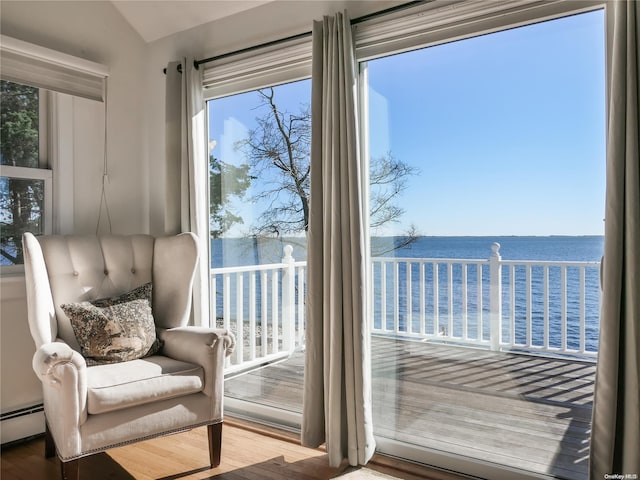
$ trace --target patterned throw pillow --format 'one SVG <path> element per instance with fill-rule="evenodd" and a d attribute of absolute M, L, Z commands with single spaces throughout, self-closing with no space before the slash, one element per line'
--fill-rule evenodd
<path fill-rule="evenodd" d="M 88 365 L 108 364 L 132 360 L 155 354 L 160 348 L 160 343 L 156 336 L 155 325 L 151 308 L 152 283 L 148 283 L 118 297 L 87 302 L 64 304 L 60 307 L 69 318 L 74 332 Z"/>

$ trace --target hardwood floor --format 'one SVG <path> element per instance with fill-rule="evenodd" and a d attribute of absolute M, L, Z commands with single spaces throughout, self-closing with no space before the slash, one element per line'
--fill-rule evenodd
<path fill-rule="evenodd" d="M 335 478 L 350 470 L 346 465 L 336 468 L 329 467 L 327 454 L 321 449 L 312 449 L 301 447 L 295 435 L 237 420 L 226 418 L 223 430 L 223 443 L 222 460 L 219 467 L 212 469 L 208 467 L 207 429 L 203 427 L 191 431 L 138 443 L 80 459 L 80 475 L 83 480 L 201 480 L 209 479 L 230 480 L 323 480 Z M 2 450 L 0 458 L 2 480 L 56 480 L 60 478 L 60 467 L 58 458 L 44 459 L 44 438 L 38 438 Z M 368 468 L 405 480 L 462 480 L 460 476 L 383 457 L 377 455 Z"/>

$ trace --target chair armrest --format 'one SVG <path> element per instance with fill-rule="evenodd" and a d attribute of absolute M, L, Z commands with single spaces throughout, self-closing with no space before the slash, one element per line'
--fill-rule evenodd
<path fill-rule="evenodd" d="M 33 356 L 32 365 L 35 372 L 42 382 L 43 390 L 45 414 L 59 453 L 63 457 L 80 451 L 80 426 L 87 420 L 87 368 L 85 359 L 62 340 L 42 345 Z"/>
<path fill-rule="evenodd" d="M 34 371 L 42 382 L 52 385 L 59 385 L 64 379 L 63 371 L 62 367 L 69 365 L 77 371 L 79 375 L 86 377 L 86 361 L 81 355 L 64 342 L 59 341 L 42 345 L 35 353 L 32 360 L 32 366 Z"/>
<path fill-rule="evenodd" d="M 175 359 L 192 363 L 202 366 L 205 372 L 205 381 L 204 392 L 214 399 L 222 398 L 223 392 L 224 366 L 225 357 L 231 354 L 235 346 L 235 338 L 232 333 L 224 329 L 219 329 L 187 326 L 158 331 L 158 336 L 164 342 L 162 353 L 167 356 Z"/>

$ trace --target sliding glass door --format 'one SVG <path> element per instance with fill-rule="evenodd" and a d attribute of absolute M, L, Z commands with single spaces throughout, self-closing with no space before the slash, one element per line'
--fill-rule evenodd
<path fill-rule="evenodd" d="M 372 267 L 372 350 L 374 428 L 381 451 L 481 476 L 495 467 L 513 469 L 516 475 L 543 474 L 572 479 L 586 478 L 593 386 L 599 324 L 599 263 L 603 250 L 603 226 L 605 161 L 604 12 L 599 10 L 369 60 L 361 64 L 366 155 L 370 163 L 369 176 Z"/>
<path fill-rule="evenodd" d="M 304 326 L 304 308 L 307 212 L 309 190 L 310 80 L 304 80 L 214 99 L 208 102 L 209 134 L 209 167 L 211 258 L 211 325 L 232 329 L 237 338 L 236 348 L 225 369 L 226 407 L 237 415 L 267 418 L 291 425 L 298 425 L 302 406 Z"/>

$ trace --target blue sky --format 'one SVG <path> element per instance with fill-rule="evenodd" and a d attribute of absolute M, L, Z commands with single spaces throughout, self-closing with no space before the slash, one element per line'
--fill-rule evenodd
<path fill-rule="evenodd" d="M 400 233 L 411 223 L 424 235 L 579 235 L 603 233 L 605 157 L 605 89 L 604 16 L 602 10 L 378 59 L 368 62 L 370 141 L 371 156 L 378 156 L 390 151 L 395 157 L 419 168 L 421 173 L 412 179 L 399 201 L 406 211 L 402 221 L 378 234 Z M 255 94 L 250 93 L 217 100 L 209 131 L 226 161 L 231 161 L 233 143 L 255 124 Z M 293 111 L 299 103 L 308 102 L 311 84 L 307 81 L 280 87 L 279 98 Z"/>

